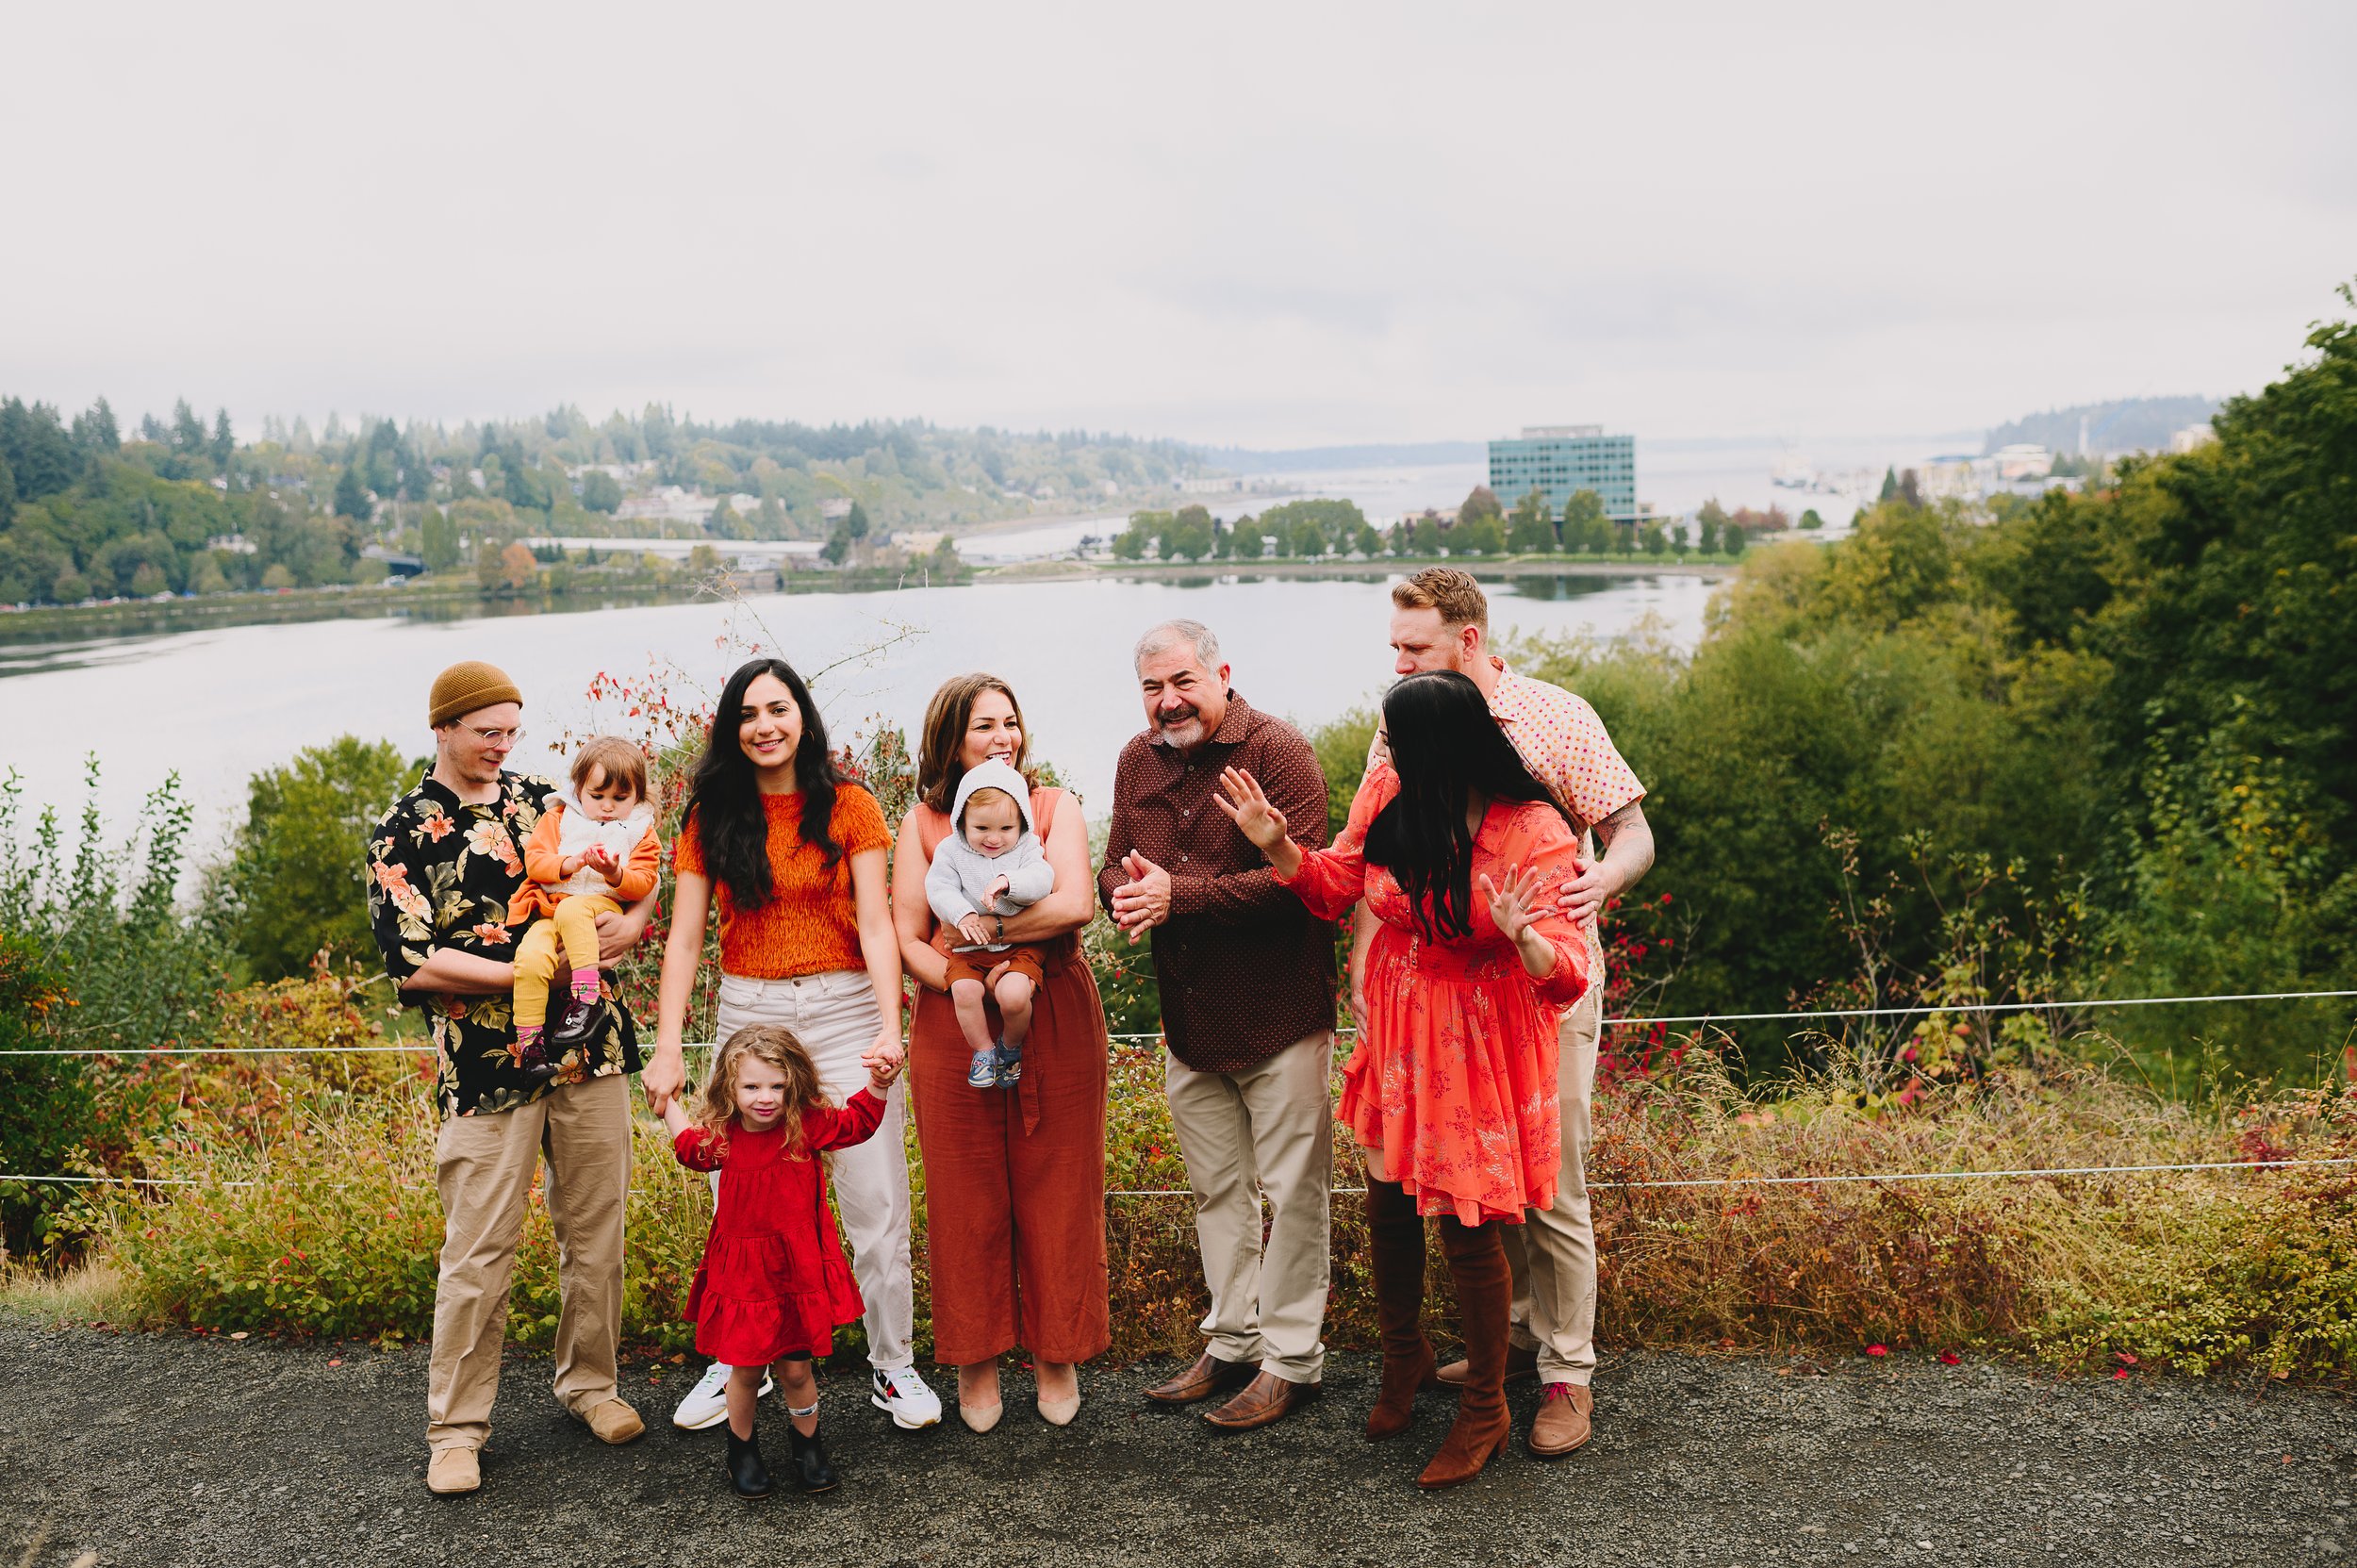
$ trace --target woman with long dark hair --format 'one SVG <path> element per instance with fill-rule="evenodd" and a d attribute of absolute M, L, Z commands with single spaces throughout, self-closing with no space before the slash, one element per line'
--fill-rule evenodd
<path fill-rule="evenodd" d="M 917 772 L 918 801 L 899 829 L 892 911 L 906 971 L 918 982 L 910 1033 L 910 1073 L 927 1179 L 931 1297 L 936 1360 L 958 1370 L 960 1416 L 971 1429 L 988 1431 L 1003 1415 L 998 1358 L 1019 1346 L 1031 1353 L 1039 1414 L 1053 1425 L 1069 1425 L 1080 1406 L 1077 1367 L 1110 1345 L 1104 1197 L 1109 1044 L 1100 999 L 1078 939 L 1095 908 L 1087 834 L 1078 800 L 1062 788 L 1032 786 L 1030 815 L 1055 877 L 1051 893 L 1002 919 L 1005 940 L 1042 949 L 1044 964 L 1025 1048 L 1026 1069 L 1013 1088 L 973 1088 L 966 1076 L 970 1054 L 948 994 L 948 949 L 957 931 L 941 927 L 925 893 L 928 867 L 948 834 L 959 784 L 969 769 L 997 759 L 1027 776 L 1028 738 L 1012 687 L 989 673 L 954 676 L 935 692 L 925 718 Z"/>
<path fill-rule="evenodd" d="M 901 1058 L 901 967 L 886 886 L 889 831 L 874 795 L 836 768 L 821 715 L 801 677 L 783 659 L 750 659 L 732 675 L 717 702 L 708 741 L 695 769 L 675 854 L 676 889 L 659 990 L 657 1050 L 641 1076 L 649 1102 L 659 1113 L 684 1084 L 682 1036 L 710 915 L 717 905 L 720 972 L 716 1018 L 721 1040 L 750 1025 L 784 1025 L 805 1045 L 828 1093 L 842 1100 L 868 1081 L 870 1065 Z M 863 1304 L 873 1402 L 904 1428 L 936 1424 L 941 1405 L 914 1367 L 910 1187 L 903 1139 L 905 1096 L 893 1092 L 876 1137 L 833 1154 L 833 1188 Z M 716 1362 L 675 1412 L 674 1423 L 692 1429 L 724 1421 L 729 1367 Z"/>
<path fill-rule="evenodd" d="M 1381 923 L 1368 959 L 1369 1017 L 1345 1074 L 1340 1114 L 1358 1137 L 1368 1165 L 1367 1213 L 1385 1359 L 1380 1395 L 1365 1428 L 1371 1441 L 1406 1431 L 1418 1388 L 1433 1386 L 1434 1358 L 1421 1329 L 1426 1216 L 1435 1216 L 1459 1300 L 1469 1369 L 1456 1423 L 1419 1481 L 1432 1488 L 1470 1479 L 1508 1441 L 1511 1429 L 1503 1392 L 1512 1284 L 1497 1229 L 1554 1201 L 1559 1153 L 1557 1015 L 1588 987 L 1585 932 L 1556 913 L 1555 887 L 1576 870 L 1577 832 L 1506 738 L 1472 680 L 1452 671 L 1413 674 L 1392 688 L 1382 707 L 1390 760 L 1369 772 L 1331 849 L 1304 852 L 1250 775 L 1228 769 L 1221 806 L 1312 912 L 1339 919 L 1362 897 Z"/>

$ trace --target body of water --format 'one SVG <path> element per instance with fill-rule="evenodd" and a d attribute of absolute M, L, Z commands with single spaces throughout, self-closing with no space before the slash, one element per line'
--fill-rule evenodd
<path fill-rule="evenodd" d="M 740 602 L 628 605 L 573 614 L 427 620 L 397 617 L 244 626 L 69 645 L 16 645 L 0 667 L 0 775 L 15 771 L 29 803 L 79 811 L 85 755 L 100 759 L 102 809 L 119 834 L 143 796 L 176 769 L 196 807 L 199 850 L 217 848 L 243 811 L 249 776 L 342 733 L 390 740 L 415 755 L 430 751 L 424 696 L 435 673 L 461 658 L 486 658 L 508 669 L 527 694 L 527 736 L 515 766 L 560 774 L 563 732 L 635 727 L 585 696 L 595 675 L 668 672 L 695 699 L 709 699 L 739 659 L 739 639 L 772 645 L 813 681 L 828 723 L 839 740 L 894 722 L 915 736 L 929 695 L 951 673 L 984 668 L 1007 678 L 1022 700 L 1037 754 L 1052 760 L 1099 814 L 1108 807 L 1118 750 L 1145 723 L 1129 660 L 1137 635 L 1162 619 L 1199 619 L 1220 635 L 1237 691 L 1261 707 L 1311 726 L 1375 697 L 1390 680 L 1387 587 L 1376 580 L 1224 578 L 1184 583 L 1110 580 L 755 597 Z M 1491 586 L 1493 631 L 1616 637 L 1649 620 L 1679 644 L 1698 640 L 1711 581 L 1689 575 L 1636 573 L 1504 580 Z"/>

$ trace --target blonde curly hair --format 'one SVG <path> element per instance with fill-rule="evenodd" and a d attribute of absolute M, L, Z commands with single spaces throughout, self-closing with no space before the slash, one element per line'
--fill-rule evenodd
<path fill-rule="evenodd" d="M 756 1060 L 779 1070 L 785 1078 L 784 1104 L 781 1115 L 789 1157 L 803 1154 L 803 1114 L 808 1108 L 833 1105 L 824 1093 L 816 1068 L 800 1040 L 784 1026 L 766 1024 L 741 1028 L 719 1046 L 699 1094 L 693 1123 L 705 1131 L 715 1153 L 725 1153 L 730 1126 L 734 1117 L 737 1079 L 747 1060 Z"/>

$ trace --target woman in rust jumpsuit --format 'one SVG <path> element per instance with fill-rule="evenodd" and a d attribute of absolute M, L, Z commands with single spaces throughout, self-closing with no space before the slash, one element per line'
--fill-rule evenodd
<path fill-rule="evenodd" d="M 1054 1425 L 1069 1424 L 1080 1407 L 1077 1366 L 1110 1346 L 1104 1201 L 1109 1044 L 1098 992 L 1080 949 L 1079 933 L 1092 915 L 1095 890 L 1080 801 L 1062 788 L 1034 788 L 1031 813 L 1056 880 L 1050 896 L 1003 919 L 1003 940 L 1046 949 L 1047 962 L 1017 1084 L 980 1090 L 966 1084 L 969 1052 L 947 991 L 947 935 L 938 930 L 923 886 L 934 850 L 952 828 L 947 810 L 966 769 L 993 757 L 1023 769 L 1028 740 L 1012 689 L 996 677 L 975 673 L 946 682 L 929 704 L 918 764 L 918 802 L 900 826 L 893 877 L 894 920 L 906 971 L 918 982 L 909 1048 L 912 1097 L 924 1167 L 935 1359 L 959 1370 L 959 1412 L 971 1428 L 987 1431 L 1001 1416 L 997 1357 L 1021 1345 L 1034 1360 L 1040 1414 Z"/>

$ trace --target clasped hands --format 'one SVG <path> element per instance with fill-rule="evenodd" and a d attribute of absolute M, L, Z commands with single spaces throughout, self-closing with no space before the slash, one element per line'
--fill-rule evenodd
<path fill-rule="evenodd" d="M 1112 910 L 1113 919 L 1131 942 L 1167 919 L 1171 910 L 1172 883 L 1170 873 L 1134 850 L 1124 855 L 1120 865 L 1130 880 L 1113 890 Z"/>

